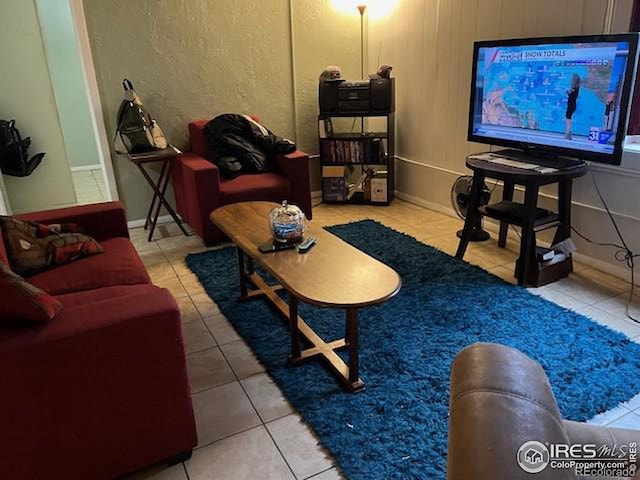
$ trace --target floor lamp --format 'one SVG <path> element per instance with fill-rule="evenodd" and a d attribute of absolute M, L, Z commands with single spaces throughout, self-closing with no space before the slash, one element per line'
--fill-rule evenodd
<path fill-rule="evenodd" d="M 367 8 L 367 4 L 358 4 L 357 8 L 360 14 L 360 29 L 361 63 L 361 79 L 364 79 L 364 14 Z M 361 133 L 364 133 L 364 117 L 361 117 Z"/>
<path fill-rule="evenodd" d="M 361 60 L 361 79 L 364 79 L 364 14 L 366 10 L 367 6 L 366 4 L 358 4 L 357 8 L 360 14 L 360 26 Z"/>

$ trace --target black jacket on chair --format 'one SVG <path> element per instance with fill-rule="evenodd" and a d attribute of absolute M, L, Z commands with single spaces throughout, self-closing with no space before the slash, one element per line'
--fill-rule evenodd
<path fill-rule="evenodd" d="M 223 114 L 214 118 L 203 128 L 209 147 L 209 160 L 218 166 L 223 177 L 231 178 L 241 173 L 261 173 L 275 169 L 275 165 L 269 158 L 274 154 L 286 154 L 295 151 L 296 147 L 294 143 L 289 140 L 277 136 L 269 130 L 248 116 L 236 114 Z"/>

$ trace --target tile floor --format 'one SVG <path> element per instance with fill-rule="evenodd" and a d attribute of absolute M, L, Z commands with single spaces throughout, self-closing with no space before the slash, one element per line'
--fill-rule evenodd
<path fill-rule="evenodd" d="M 132 238 L 155 283 L 171 290 L 178 302 L 182 313 L 184 337 L 196 419 L 200 443 L 189 461 L 171 468 L 161 466 L 133 475 L 134 479 L 177 480 L 305 479 L 326 480 L 343 478 L 327 452 L 318 444 L 318 440 L 288 403 L 252 353 L 204 291 L 184 262 L 186 254 L 206 250 L 197 236 L 183 237 L 173 223 L 158 227 L 155 241 L 147 242 L 143 229 L 131 230 Z M 573 275 L 551 285 L 531 291 L 558 304 L 578 311 L 640 342 L 640 326 L 625 318 L 624 311 L 627 284 L 619 279 L 577 263 Z M 461 228 L 461 221 L 396 199 L 390 207 L 342 206 L 319 205 L 314 210 L 314 222 L 323 226 L 371 218 L 453 255 L 457 246 L 456 231 Z M 518 245 L 515 239 L 509 239 L 506 249 L 498 249 L 495 239 L 479 244 L 471 244 L 465 259 L 511 282 Z M 640 395 L 627 403 L 592 420 L 596 424 L 640 428 Z M 640 300 L 634 303 L 632 311 L 640 316 Z"/>
<path fill-rule="evenodd" d="M 106 201 L 107 197 L 104 176 L 101 169 L 91 169 L 93 170 L 72 171 L 72 178 L 76 194 L 78 204 L 82 205 L 87 204 L 102 202 Z"/>

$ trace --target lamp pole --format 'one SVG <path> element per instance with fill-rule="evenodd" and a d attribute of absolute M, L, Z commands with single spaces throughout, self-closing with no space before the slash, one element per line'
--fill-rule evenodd
<path fill-rule="evenodd" d="M 361 53 L 361 79 L 364 79 L 364 14 L 367 6 L 363 4 L 356 6 L 360 14 L 360 19 Z"/>

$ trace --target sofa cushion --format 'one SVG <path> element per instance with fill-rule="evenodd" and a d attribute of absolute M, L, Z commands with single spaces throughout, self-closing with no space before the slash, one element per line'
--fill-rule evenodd
<path fill-rule="evenodd" d="M 70 262 L 85 256 L 102 253 L 102 247 L 92 238 L 78 232 L 78 226 L 74 224 L 64 224 L 46 225 L 35 222 L 25 221 L 9 216 L 0 216 L 0 225 L 10 263 L 14 271 L 21 275 L 28 275 Z"/>
<path fill-rule="evenodd" d="M 0 320 L 12 322 L 18 321 L 37 322 L 46 322 L 52 320 L 62 309 L 62 304 L 55 298 L 43 291 L 27 282 L 21 277 L 12 272 L 4 263 L 0 262 L 0 297 L 2 300 L 0 303 Z"/>
<path fill-rule="evenodd" d="M 118 237 L 101 241 L 104 252 L 103 254 L 84 258 L 74 262 L 28 277 L 30 283 L 53 295 L 58 295 L 110 286 L 146 284 L 151 282 L 146 270 L 133 245 L 127 238 Z"/>
<path fill-rule="evenodd" d="M 282 200 L 290 199 L 291 193 L 291 186 L 289 180 L 284 176 L 278 173 L 264 173 L 260 174 L 244 174 L 234 179 L 228 180 L 221 180 L 220 189 L 223 204 L 235 203 L 246 201 L 271 201 L 280 203 Z"/>
<path fill-rule="evenodd" d="M 137 295 L 142 295 L 154 292 L 161 288 L 151 284 L 139 284 L 137 285 L 123 285 L 106 287 L 64 294 L 56 296 L 55 299 L 65 308 L 71 308 L 116 298 Z"/>

